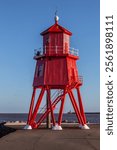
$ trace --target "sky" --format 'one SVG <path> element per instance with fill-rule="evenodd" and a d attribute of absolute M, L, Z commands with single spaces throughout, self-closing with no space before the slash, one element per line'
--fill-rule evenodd
<path fill-rule="evenodd" d="M 100 37 L 100 22 L 99 13 L 100 11 L 99 0 L 35 0 L 0 0 L 0 113 L 27 113 L 29 109 L 29 106 L 32 93 L 32 86 L 34 74 L 35 66 L 35 60 L 33 60 L 34 53 L 34 49 L 42 47 L 42 38 L 40 35 L 40 33 L 49 27 L 54 24 L 54 19 L 55 11 L 58 11 L 59 20 L 59 24 L 71 31 L 73 33 L 70 45 L 75 48 L 80 50 L 79 51 L 80 60 L 78 60 L 78 68 L 79 74 L 83 76 L 83 85 L 81 89 L 82 98 L 84 106 L 86 112 L 96 112 L 100 111 L 100 84 L 99 86 L 100 78 L 99 76 L 100 72 L 99 68 L 100 56 Z M 65 112 L 73 109 L 68 101 L 65 105 Z"/>

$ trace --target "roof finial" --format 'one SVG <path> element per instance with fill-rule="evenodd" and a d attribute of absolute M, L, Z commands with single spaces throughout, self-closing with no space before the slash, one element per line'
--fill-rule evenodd
<path fill-rule="evenodd" d="M 57 13 L 58 11 L 56 9 L 55 14 L 55 23 L 59 24 L 58 23 L 59 17 L 58 18 Z"/>

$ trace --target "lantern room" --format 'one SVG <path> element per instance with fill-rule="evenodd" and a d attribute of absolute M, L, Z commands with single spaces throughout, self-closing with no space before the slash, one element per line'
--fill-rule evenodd
<path fill-rule="evenodd" d="M 41 33 L 41 34 L 43 37 L 43 53 L 46 54 L 50 55 L 59 54 L 68 54 L 69 52 L 69 47 L 70 47 L 69 45 L 70 37 L 72 34 L 72 33 L 58 24 L 58 19 L 59 19 L 57 15 L 55 18 L 55 24 L 50 27 Z"/>

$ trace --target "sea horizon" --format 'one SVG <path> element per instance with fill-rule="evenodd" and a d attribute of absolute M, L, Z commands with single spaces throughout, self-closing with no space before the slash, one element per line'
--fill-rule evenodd
<path fill-rule="evenodd" d="M 0 122 L 7 122 L 12 121 L 10 122 L 14 121 L 13 122 L 17 121 L 26 122 L 28 117 L 28 113 L 0 113 Z M 88 123 L 100 123 L 100 112 L 85 112 L 86 116 L 86 119 Z M 79 122 L 78 121 L 75 113 L 73 112 L 69 112 L 67 113 L 63 113 L 63 117 L 62 122 L 75 123 Z M 55 115 L 55 119 L 58 120 L 58 113 L 54 113 Z M 36 120 L 38 120 L 38 119 L 41 115 L 42 114 L 37 114 L 37 116 Z M 43 121 L 46 122 L 46 119 Z"/>

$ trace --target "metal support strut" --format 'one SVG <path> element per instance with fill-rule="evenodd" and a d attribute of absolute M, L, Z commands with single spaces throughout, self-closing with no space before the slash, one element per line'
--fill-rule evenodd
<path fill-rule="evenodd" d="M 86 123 L 86 117 L 84 112 L 83 103 L 82 105 L 82 100 L 79 87 L 75 88 L 77 89 L 77 93 L 79 102 L 80 112 L 84 121 L 85 125 Z"/>
<path fill-rule="evenodd" d="M 44 96 L 45 88 L 42 88 L 42 89 L 39 96 L 34 110 L 31 118 L 29 122 L 29 124 L 33 126 L 35 118 L 36 118 L 38 110 L 42 100 L 43 94 Z"/>

